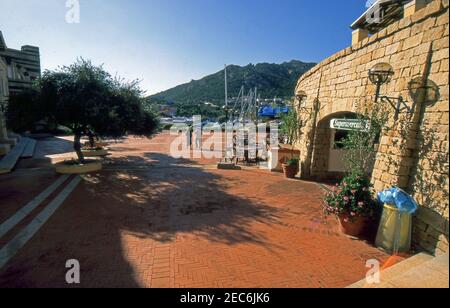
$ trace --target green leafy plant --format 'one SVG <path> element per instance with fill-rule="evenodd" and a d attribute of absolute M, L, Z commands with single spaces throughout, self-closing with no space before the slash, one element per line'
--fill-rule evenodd
<path fill-rule="evenodd" d="M 290 167 L 294 166 L 298 166 L 299 162 L 299 159 L 298 158 L 294 158 L 289 160 L 285 163 L 286 165 L 286 166 Z"/>
<path fill-rule="evenodd" d="M 328 193 L 324 199 L 325 206 L 324 210 L 326 215 L 334 214 L 342 218 L 347 221 L 353 221 L 360 217 L 364 217 L 368 218 L 373 216 L 376 210 L 374 206 L 371 181 L 371 175 L 375 160 L 377 150 L 376 146 L 379 142 L 380 137 L 387 122 L 387 114 L 380 104 L 371 104 L 365 101 L 364 108 L 356 117 L 363 123 L 368 123 L 366 129 L 350 131 L 346 138 L 339 143 L 345 150 L 343 158 L 348 171 L 346 176 L 332 191 Z"/>
<path fill-rule="evenodd" d="M 296 109 L 295 108 L 291 108 L 288 114 L 284 115 L 282 118 L 282 123 L 280 129 L 281 134 L 285 138 L 287 143 L 291 145 L 293 145 L 298 139 L 300 135 L 302 126 L 303 126 L 301 120 L 300 120 Z"/>
<path fill-rule="evenodd" d="M 366 129 L 350 131 L 347 136 L 339 143 L 345 150 L 343 158 L 349 173 L 355 172 L 358 174 L 366 174 L 369 176 L 373 169 L 377 152 L 376 145 L 379 144 L 382 132 L 386 125 L 388 119 L 388 115 L 380 103 L 376 104 L 371 104 L 367 102 L 363 104 L 365 107 L 361 112 L 357 114 L 357 119 L 364 123 L 368 123 Z"/>
<path fill-rule="evenodd" d="M 354 172 L 346 176 L 341 183 L 336 185 L 325 197 L 325 204 L 324 211 L 325 215 L 335 215 L 341 217 L 346 221 L 354 221 L 360 217 L 365 217 L 367 218 L 372 216 L 374 212 L 371 189 L 371 183 L 367 176 L 361 173 Z"/>

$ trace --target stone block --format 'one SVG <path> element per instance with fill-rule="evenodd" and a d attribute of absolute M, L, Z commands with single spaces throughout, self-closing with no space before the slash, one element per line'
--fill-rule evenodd
<path fill-rule="evenodd" d="M 8 144 L 12 147 L 13 147 L 17 144 L 17 140 L 14 138 L 3 138 L 5 139 L 0 139 L 0 143 L 4 144 Z"/>
<path fill-rule="evenodd" d="M 448 58 L 446 59 L 442 59 L 440 63 L 439 72 L 449 72 L 449 60 Z M 447 42 L 448 44 L 448 39 Z M 448 87 L 447 88 L 448 90 Z"/>
<path fill-rule="evenodd" d="M 439 86 L 448 86 L 449 84 L 449 74 L 446 72 L 441 72 L 443 73 L 438 73 L 433 75 L 433 81 Z"/>
<path fill-rule="evenodd" d="M 417 219 L 419 219 L 439 233 L 444 234 L 449 234 L 449 223 L 448 218 L 446 218 L 442 217 L 439 213 L 431 209 L 421 206 L 421 208 L 420 206 L 416 215 Z"/>
<path fill-rule="evenodd" d="M 422 40 L 424 33 L 422 32 L 406 39 L 403 45 L 403 49 L 406 50 L 410 48 L 416 47 L 420 45 L 422 42 Z"/>
<path fill-rule="evenodd" d="M 394 43 L 395 42 L 399 42 L 408 38 L 410 38 L 411 33 L 411 29 L 410 28 L 406 28 L 396 33 L 395 34 L 393 38 Z"/>
<path fill-rule="evenodd" d="M 448 25 L 449 21 L 449 12 L 448 10 L 443 14 L 441 15 L 436 18 L 436 26 Z"/>
<path fill-rule="evenodd" d="M 449 49 L 448 47 L 434 52 L 433 51 L 432 60 L 434 61 L 438 61 L 442 60 L 449 59 Z"/>
<path fill-rule="evenodd" d="M 9 153 L 11 148 L 10 144 L 0 144 L 0 156 L 3 156 Z"/>

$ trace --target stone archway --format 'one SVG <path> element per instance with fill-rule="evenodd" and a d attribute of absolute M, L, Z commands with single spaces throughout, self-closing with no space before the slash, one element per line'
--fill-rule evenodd
<path fill-rule="evenodd" d="M 324 180 L 341 178 L 345 172 L 346 168 L 343 159 L 344 151 L 339 145 L 339 140 L 342 140 L 349 132 L 336 130 L 331 128 L 330 124 L 333 119 L 353 119 L 357 118 L 357 114 L 349 111 L 343 111 L 327 115 L 320 120 L 317 125 L 316 130 L 312 160 L 311 171 L 313 177 Z"/>

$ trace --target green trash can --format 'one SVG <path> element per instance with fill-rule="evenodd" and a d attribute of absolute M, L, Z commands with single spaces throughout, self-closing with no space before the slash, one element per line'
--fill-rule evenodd
<path fill-rule="evenodd" d="M 376 246 L 379 248 L 392 253 L 396 253 L 409 252 L 411 248 L 412 215 L 406 212 L 402 212 L 394 205 L 384 204 L 383 213 L 381 218 L 376 240 Z"/>

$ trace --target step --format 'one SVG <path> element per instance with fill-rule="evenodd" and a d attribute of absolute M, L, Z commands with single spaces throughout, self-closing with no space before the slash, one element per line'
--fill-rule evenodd
<path fill-rule="evenodd" d="M 432 259 L 420 265 L 415 267 L 404 273 L 386 282 L 379 285 L 378 288 L 449 288 L 449 255 L 447 254 Z"/>
<path fill-rule="evenodd" d="M 10 152 L 11 146 L 8 144 L 4 144 L 0 143 L 0 157 L 4 156 L 5 155 Z"/>
<path fill-rule="evenodd" d="M 8 137 L 11 139 L 14 139 L 18 142 L 16 143 L 20 142 L 21 138 L 22 140 L 22 136 L 18 135 L 19 134 L 11 133 L 12 132 L 8 133 Z"/>
<path fill-rule="evenodd" d="M 382 285 L 398 277 L 412 269 L 425 263 L 433 259 L 432 256 L 424 253 L 420 253 L 393 266 L 386 269 L 381 272 L 381 284 L 375 286 L 371 285 L 372 286 L 367 286 L 366 278 L 348 287 L 349 288 L 356 288 L 373 287 L 378 288 Z"/>
<path fill-rule="evenodd" d="M 27 140 L 27 145 L 24 150 L 21 156 L 21 158 L 32 158 L 34 155 L 35 150 L 37 142 L 36 141 L 36 140 L 29 138 L 22 138 Z"/>
<path fill-rule="evenodd" d="M 22 138 L 20 142 L 15 146 L 11 150 L 11 151 L 0 160 L 0 174 L 8 173 L 12 171 L 20 158 L 28 143 L 27 139 Z"/>

